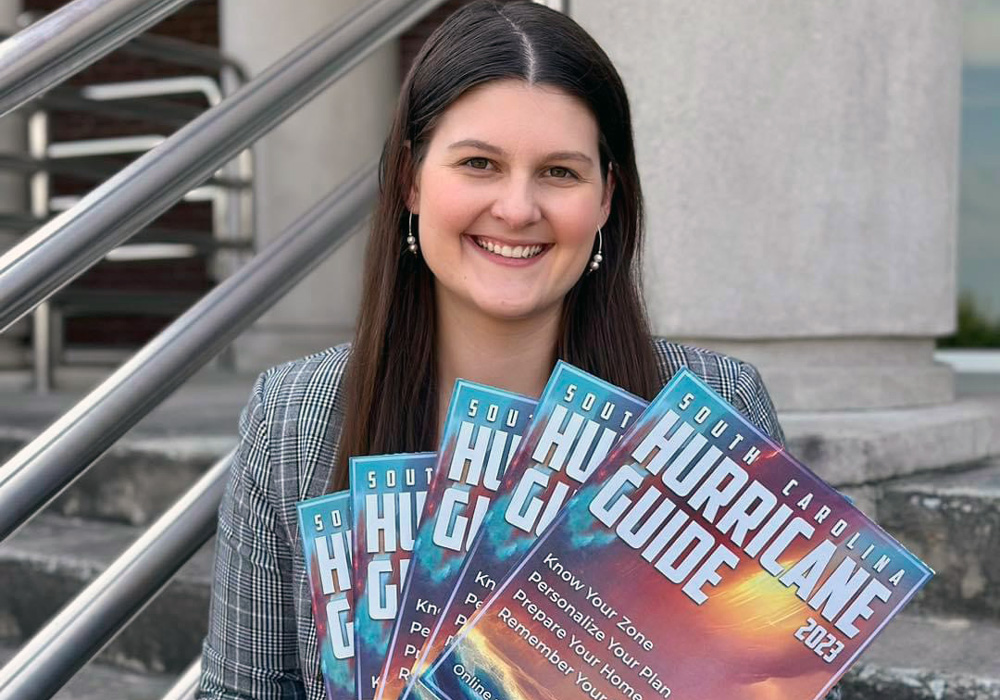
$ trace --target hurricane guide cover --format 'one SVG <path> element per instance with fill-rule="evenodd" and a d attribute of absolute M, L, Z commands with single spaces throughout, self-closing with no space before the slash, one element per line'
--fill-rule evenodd
<path fill-rule="evenodd" d="M 850 664 L 934 573 L 844 498 L 770 440 L 688 369 L 678 372 L 595 472 L 420 680 L 445 700 L 568 700 L 741 698 L 755 700 L 823 698 Z"/>
<path fill-rule="evenodd" d="M 360 700 L 371 700 L 377 693 L 377 680 L 385 658 L 392 626 L 397 614 L 399 595 L 405 580 L 428 487 L 432 478 L 437 455 L 424 453 L 353 457 L 349 459 L 353 515 L 355 600 L 356 688 L 352 688 L 352 696 Z"/>
<path fill-rule="evenodd" d="M 395 623 L 377 697 L 384 700 L 394 700 L 409 696 L 414 670 L 419 668 L 420 654 L 441 609 L 451 591 L 469 547 L 477 533 L 505 471 L 535 410 L 536 400 L 521 395 L 460 379 L 454 387 L 445 420 L 433 480 L 429 489 L 407 579 L 401 598 L 399 615 Z"/>
<path fill-rule="evenodd" d="M 349 492 L 343 491 L 303 501 L 297 504 L 298 519 L 317 635 L 321 668 L 328 700 L 347 700 L 354 697 L 355 675 L 355 654 L 351 551 L 352 553 L 350 498 Z"/>
<path fill-rule="evenodd" d="M 435 659 L 545 528 L 565 502 L 592 474 L 614 445 L 646 407 L 646 401 L 565 362 L 558 362 L 540 398 L 538 407 L 520 448 L 514 456 L 491 508 L 466 559 L 459 577 L 424 650 L 425 665 Z"/>

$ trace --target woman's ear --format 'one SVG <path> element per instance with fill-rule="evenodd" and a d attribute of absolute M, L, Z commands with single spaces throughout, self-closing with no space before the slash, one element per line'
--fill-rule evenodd
<path fill-rule="evenodd" d="M 607 176 L 605 180 L 601 204 L 602 218 L 602 227 L 605 225 L 610 215 L 611 205 L 616 182 L 611 163 L 609 161 Z"/>

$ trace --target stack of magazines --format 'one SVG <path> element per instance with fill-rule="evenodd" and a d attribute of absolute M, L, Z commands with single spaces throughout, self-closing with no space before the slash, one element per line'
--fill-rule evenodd
<path fill-rule="evenodd" d="M 573 366 L 559 362 L 539 400 L 465 381 L 455 383 L 438 453 L 352 457 L 349 490 L 299 503 L 299 518 L 328 699 L 397 700 L 410 697 L 449 700 L 646 700 L 656 698 L 823 698 L 878 633 L 934 573 L 845 498 L 772 441 L 688 369 L 679 371 L 650 404 Z"/>

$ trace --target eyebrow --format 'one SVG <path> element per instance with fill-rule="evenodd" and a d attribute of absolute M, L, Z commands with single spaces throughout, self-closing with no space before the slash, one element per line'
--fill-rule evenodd
<path fill-rule="evenodd" d="M 496 146 L 481 140 L 475 139 L 465 139 L 453 143 L 448 146 L 449 149 L 457 149 L 465 147 L 470 147 L 475 148 L 501 156 L 507 155 L 504 150 Z M 578 151 L 558 151 L 547 154 L 546 159 L 563 160 L 574 160 L 584 162 L 593 166 L 593 161 L 590 157 L 583 153 Z"/>

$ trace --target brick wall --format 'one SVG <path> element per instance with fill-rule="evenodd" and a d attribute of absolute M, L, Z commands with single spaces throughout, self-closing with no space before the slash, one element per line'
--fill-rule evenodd
<path fill-rule="evenodd" d="M 204 291 L 212 286 L 204 259 L 193 258 L 178 260 L 121 262 L 101 262 L 75 281 L 71 288 L 118 290 L 124 295 L 133 290 Z M 151 338 L 172 319 L 159 316 L 115 316 L 117 317 L 71 318 L 66 323 L 66 343 L 78 346 L 136 346 Z M 59 111 L 50 113 L 50 141 L 64 141 L 132 135 L 158 134 L 169 135 L 170 129 L 159 124 L 99 116 L 85 113 Z M 129 55 L 117 50 L 66 81 L 68 85 L 83 85 L 197 74 L 197 69 Z M 151 29 L 152 33 L 219 47 L 219 17 L 217 0 L 196 0 Z M 187 230 L 204 231 L 206 236 L 211 236 L 211 206 L 207 203 L 180 203 L 163 214 L 153 225 Z M 94 187 L 95 183 L 58 175 L 52 179 L 52 194 L 57 195 L 83 194 Z M 23 0 L 26 11 L 49 12 L 63 5 L 63 0 Z M 203 99 L 177 97 L 175 101 L 206 107 Z M 114 160 L 123 167 L 135 156 L 123 156 Z"/>

